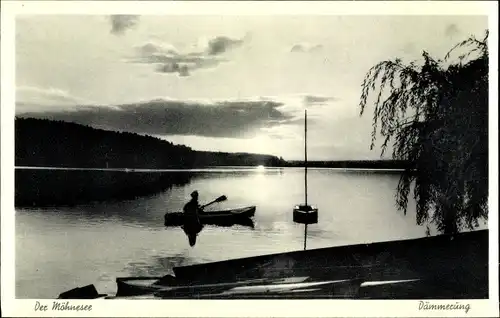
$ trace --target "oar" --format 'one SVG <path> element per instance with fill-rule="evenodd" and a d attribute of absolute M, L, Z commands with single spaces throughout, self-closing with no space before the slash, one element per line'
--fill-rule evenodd
<path fill-rule="evenodd" d="M 221 196 L 214 200 L 200 207 L 200 209 L 203 209 L 208 206 L 215 203 L 221 202 L 227 200 L 227 197 L 224 195 Z"/>

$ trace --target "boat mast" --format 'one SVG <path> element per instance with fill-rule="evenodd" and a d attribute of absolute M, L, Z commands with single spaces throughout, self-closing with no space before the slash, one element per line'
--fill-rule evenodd
<path fill-rule="evenodd" d="M 293 219 L 295 223 L 304 224 L 304 250 L 308 249 L 307 248 L 307 236 L 308 224 L 314 224 L 318 223 L 318 209 L 308 205 L 308 181 L 307 176 L 308 168 L 307 145 L 307 109 L 305 109 L 304 124 L 304 163 L 304 190 L 305 202 L 300 204 L 296 205 L 293 211 Z"/>
<path fill-rule="evenodd" d="M 305 207 L 303 208 L 307 209 L 308 206 L 307 201 L 307 150 L 307 109 L 305 109 L 305 113 L 304 138 L 304 150 L 305 160 L 304 164 L 305 168 L 305 173 L 304 178 L 305 178 L 304 182 L 305 186 Z M 307 228 L 308 226 L 306 222 L 304 230 L 304 250 L 306 250 L 307 238 Z"/>
<path fill-rule="evenodd" d="M 305 178 L 304 182 L 305 186 L 305 205 L 307 206 L 308 199 L 307 194 L 307 109 L 305 109 L 305 124 L 304 128 L 305 134 L 304 148 L 305 160 Z"/>

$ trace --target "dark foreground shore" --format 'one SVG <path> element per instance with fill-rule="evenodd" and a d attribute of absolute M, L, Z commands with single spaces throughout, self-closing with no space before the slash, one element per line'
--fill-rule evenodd
<path fill-rule="evenodd" d="M 125 277 L 117 278 L 117 295 L 107 297 L 111 298 L 202 299 L 418 299 L 422 300 L 439 299 L 487 299 L 489 292 L 488 269 L 488 229 L 451 235 L 443 235 L 425 238 L 344 246 L 292 252 L 229 260 L 174 268 L 175 276 L 167 275 L 163 277 Z M 94 290 L 94 296 L 98 297 L 94 287 L 90 285 L 82 289 L 76 289 L 62 295 L 77 298 L 86 290 Z"/>
<path fill-rule="evenodd" d="M 260 278 L 274 278 L 307 276 L 316 281 L 335 280 L 342 280 L 362 282 L 408 280 L 408 282 L 399 284 L 367 285 L 359 289 L 356 297 L 377 298 L 414 299 L 488 299 L 489 286 L 488 275 L 488 230 L 472 231 L 451 236 L 445 235 L 427 238 L 354 245 L 270 255 L 174 268 L 176 278 L 191 283 L 214 283 L 222 281 L 237 281 Z M 336 293 L 329 290 L 328 294 L 334 297 Z M 345 297 L 339 289 L 338 297 Z"/>

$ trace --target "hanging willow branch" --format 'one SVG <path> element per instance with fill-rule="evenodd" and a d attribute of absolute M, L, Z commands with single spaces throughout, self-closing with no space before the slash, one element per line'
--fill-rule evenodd
<path fill-rule="evenodd" d="M 364 78 L 359 106 L 361 117 L 369 105 L 374 107 L 370 149 L 374 149 L 377 138 L 382 137 L 381 156 L 392 145 L 392 159 L 408 161 L 408 165 L 402 175 L 397 188 L 396 202 L 399 209 L 407 212 L 410 189 L 414 185 L 413 195 L 417 204 L 416 222 L 420 225 L 429 222 L 434 223 L 439 231 L 446 233 L 453 233 L 465 228 L 473 229 L 481 218 L 487 219 L 488 179 L 488 48 L 487 43 L 488 31 L 485 38 L 480 41 L 472 37 L 458 44 L 450 50 L 443 60 L 435 60 L 427 52 L 423 52 L 423 62 L 420 66 L 413 62 L 406 65 L 399 59 L 380 62 L 369 70 Z M 447 66 L 453 53 L 459 49 L 464 49 L 468 51 L 458 56 L 458 61 Z M 369 99 L 374 94 L 373 102 L 369 104 Z M 477 57 L 472 59 L 474 53 Z"/>

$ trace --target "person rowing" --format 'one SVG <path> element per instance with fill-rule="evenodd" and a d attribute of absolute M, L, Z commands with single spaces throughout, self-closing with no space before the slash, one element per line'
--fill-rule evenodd
<path fill-rule="evenodd" d="M 194 246 L 196 243 L 196 238 L 198 234 L 202 229 L 203 227 L 199 219 L 199 212 L 203 209 L 199 204 L 198 199 L 199 195 L 196 190 L 191 193 L 191 200 L 187 203 L 185 205 L 183 209 L 184 217 L 184 224 L 183 229 L 188 237 L 190 246 Z"/>
<path fill-rule="evenodd" d="M 196 190 L 191 193 L 191 200 L 187 203 L 185 205 L 183 209 L 184 214 L 187 216 L 197 216 L 200 210 L 201 210 L 201 205 L 200 207 L 198 199 L 199 195 L 197 190 L 196 192 Z"/>
<path fill-rule="evenodd" d="M 184 224 L 182 227 L 186 235 L 188 236 L 190 245 L 193 246 L 196 244 L 196 238 L 203 228 L 203 225 L 200 220 L 200 215 L 199 213 L 204 211 L 207 206 L 227 200 L 227 196 L 223 195 L 212 201 L 204 205 L 200 206 L 198 200 L 198 193 L 196 190 L 191 193 L 191 200 L 184 206 L 183 211 Z"/>

